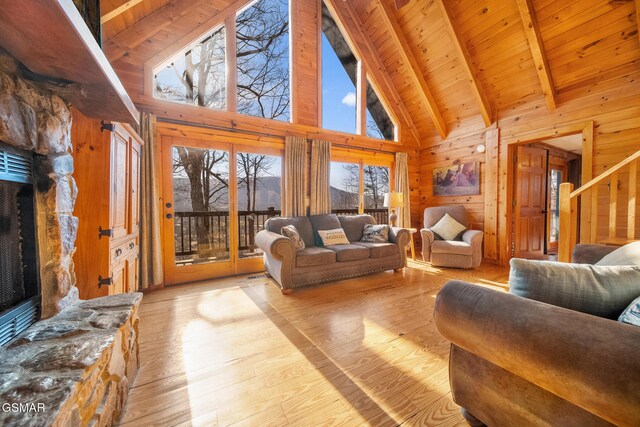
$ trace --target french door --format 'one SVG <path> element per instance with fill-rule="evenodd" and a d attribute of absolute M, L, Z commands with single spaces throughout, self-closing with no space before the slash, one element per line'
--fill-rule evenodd
<path fill-rule="evenodd" d="M 172 136 L 162 136 L 163 192 L 163 225 L 165 280 L 166 284 L 178 284 L 263 270 L 262 253 L 255 245 L 255 236 L 269 217 L 280 215 L 282 199 L 282 150 L 269 147 L 247 146 L 220 141 L 192 139 Z"/>

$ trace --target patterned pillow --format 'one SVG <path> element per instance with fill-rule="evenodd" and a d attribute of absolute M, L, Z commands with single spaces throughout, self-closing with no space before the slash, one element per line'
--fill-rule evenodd
<path fill-rule="evenodd" d="M 317 231 L 322 241 L 323 246 L 341 245 L 346 244 L 350 244 L 343 229 L 341 228 L 330 230 L 319 230 Z"/>
<path fill-rule="evenodd" d="M 640 297 L 638 297 L 625 309 L 619 317 L 618 321 L 636 326 L 640 326 Z"/>
<path fill-rule="evenodd" d="M 297 251 L 305 250 L 305 244 L 304 240 L 302 240 L 298 231 L 294 225 L 289 225 L 281 227 L 281 235 L 288 238 L 292 240 Z"/>
<path fill-rule="evenodd" d="M 444 240 L 449 241 L 453 241 L 460 234 L 466 230 L 466 227 L 457 221 L 448 214 L 445 214 L 435 225 L 431 227 L 431 230 L 438 235 Z"/>
<path fill-rule="evenodd" d="M 362 242 L 379 243 L 384 243 L 388 242 L 389 232 L 389 226 L 383 224 L 379 225 L 373 224 L 365 224 L 363 231 L 363 236 L 360 241 Z"/>

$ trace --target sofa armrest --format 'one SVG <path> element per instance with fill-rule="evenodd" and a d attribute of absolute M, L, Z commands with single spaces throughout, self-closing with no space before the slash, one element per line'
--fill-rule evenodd
<path fill-rule="evenodd" d="M 431 246 L 435 239 L 434 233 L 430 229 L 424 228 L 420 230 L 422 242 L 422 257 L 424 262 L 430 262 L 431 258 Z"/>
<path fill-rule="evenodd" d="M 576 244 L 572 253 L 572 262 L 582 264 L 594 264 L 601 260 L 606 255 L 617 249 L 617 247 L 613 246 L 594 244 Z"/>
<path fill-rule="evenodd" d="M 408 229 L 397 227 L 390 227 L 389 238 L 388 242 L 398 244 L 403 251 L 405 247 L 409 242 L 411 237 L 411 233 Z"/>
<path fill-rule="evenodd" d="M 445 285 L 437 296 L 434 311 L 434 319 L 439 332 L 455 345 L 484 359 L 616 425 L 640 425 L 640 363 L 640 328 L 531 300 L 506 293 L 458 281 L 452 281 Z"/>
<path fill-rule="evenodd" d="M 256 245 L 266 254 L 275 258 L 279 258 L 280 259 L 289 256 L 293 256 L 296 251 L 292 240 L 277 233 L 266 230 L 262 230 L 256 234 L 255 241 Z"/>

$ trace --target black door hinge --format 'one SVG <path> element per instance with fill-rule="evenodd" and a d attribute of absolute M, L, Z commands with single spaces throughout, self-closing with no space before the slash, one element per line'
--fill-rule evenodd
<path fill-rule="evenodd" d="M 112 284 L 112 277 L 102 278 L 103 277 L 99 275 L 98 278 L 98 288 L 100 288 L 103 286 L 108 286 Z"/>
<path fill-rule="evenodd" d="M 104 236 L 108 237 L 112 237 L 112 230 L 110 229 L 102 229 L 102 227 L 100 225 L 98 229 L 99 235 L 99 239 L 100 239 Z"/>
<path fill-rule="evenodd" d="M 115 130 L 115 125 L 112 123 L 105 123 L 103 119 L 101 122 L 101 126 L 100 131 L 102 132 L 105 130 L 112 132 Z"/>

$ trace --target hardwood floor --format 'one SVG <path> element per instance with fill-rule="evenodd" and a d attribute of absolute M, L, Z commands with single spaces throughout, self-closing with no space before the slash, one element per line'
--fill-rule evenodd
<path fill-rule="evenodd" d="M 354 425 L 392 426 L 397 425 L 466 425 L 451 398 L 448 381 L 448 342 L 441 337 L 433 324 L 432 313 L 436 293 L 449 279 L 460 279 L 505 290 L 508 270 L 490 265 L 471 271 L 433 268 L 424 263 L 411 261 L 403 273 L 387 272 L 302 290 L 283 297 L 275 284 L 261 274 L 228 278 L 170 288 L 145 295 L 140 311 L 140 369 L 130 394 L 126 410 L 121 420 L 122 426 L 171 425 L 217 426 Z"/>

